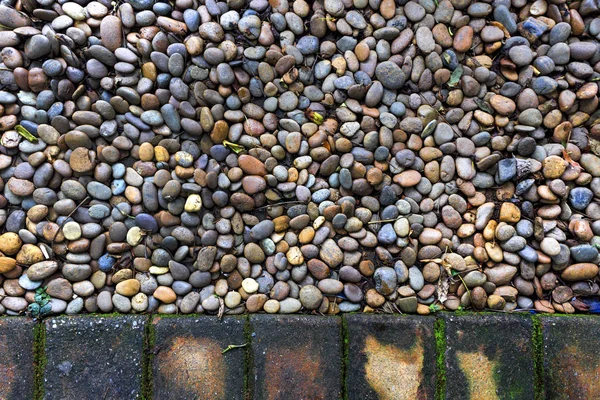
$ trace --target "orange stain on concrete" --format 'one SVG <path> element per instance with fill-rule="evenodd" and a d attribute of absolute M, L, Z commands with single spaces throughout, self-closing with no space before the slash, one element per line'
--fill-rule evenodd
<path fill-rule="evenodd" d="M 499 399 L 496 383 L 494 379 L 494 371 L 497 367 L 497 361 L 491 360 L 481 351 L 473 352 L 462 352 L 458 351 L 456 354 L 459 366 L 466 378 L 469 389 L 470 400 L 494 400 Z"/>
<path fill-rule="evenodd" d="M 214 400 L 226 399 L 225 377 L 227 368 L 223 359 L 222 350 L 216 341 L 206 338 L 176 337 L 168 348 L 160 351 L 155 362 L 159 367 L 159 373 L 169 382 L 180 390 L 185 391 L 199 399 L 204 398 Z"/>
<path fill-rule="evenodd" d="M 265 362 L 265 379 L 266 399 L 271 400 L 309 400 L 326 399 L 327 389 L 324 385 L 324 380 L 320 378 L 322 371 L 322 359 L 319 353 L 310 348 L 294 348 L 274 347 L 267 350 Z M 334 362 L 338 360 L 330 360 Z"/>
<path fill-rule="evenodd" d="M 365 341 L 364 351 L 368 360 L 365 366 L 365 378 L 369 384 L 377 393 L 381 400 L 402 400 L 423 399 L 426 394 L 420 393 L 419 388 L 423 377 L 422 372 L 424 357 L 424 351 L 421 337 L 417 336 L 416 344 L 406 351 L 393 345 L 382 344 L 372 336 L 368 336 Z"/>
<path fill-rule="evenodd" d="M 588 399 L 597 398 L 600 391 L 600 365 L 598 365 L 596 354 L 588 354 L 578 347 L 573 345 L 570 345 L 563 348 L 556 359 L 560 365 L 554 365 L 553 379 L 557 380 L 554 384 L 556 392 L 562 392 L 565 398 L 573 398 Z"/>

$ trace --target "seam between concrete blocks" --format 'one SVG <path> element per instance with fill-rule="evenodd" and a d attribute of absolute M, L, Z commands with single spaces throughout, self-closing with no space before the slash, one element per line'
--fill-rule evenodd
<path fill-rule="evenodd" d="M 534 373 L 534 396 L 535 400 L 542 400 L 545 398 L 544 383 L 544 362 L 543 339 L 542 324 L 539 315 L 531 315 L 532 323 L 532 345 L 533 351 Z"/>
<path fill-rule="evenodd" d="M 153 321 L 154 317 L 149 314 L 144 331 L 144 341 L 141 360 L 142 373 L 141 386 L 141 398 L 144 400 L 149 400 L 153 399 L 153 363 L 156 339 Z"/>
<path fill-rule="evenodd" d="M 445 320 L 439 316 L 434 323 L 434 331 L 436 354 L 436 381 L 435 400 L 441 400 L 445 399 L 446 385 L 446 328 Z"/>
<path fill-rule="evenodd" d="M 341 347 L 341 398 L 344 400 L 348 400 L 348 391 L 347 382 L 348 378 L 349 358 L 349 339 L 348 324 L 346 316 L 342 316 L 341 321 L 340 341 Z"/>
<path fill-rule="evenodd" d="M 42 400 L 44 397 L 44 381 L 45 369 L 47 364 L 47 360 L 45 352 L 46 342 L 46 335 L 45 324 L 43 321 L 39 321 L 34 328 L 34 340 L 33 344 L 34 364 L 33 400 Z"/>
<path fill-rule="evenodd" d="M 249 400 L 253 399 L 254 385 L 254 381 L 253 377 L 254 371 L 253 365 L 252 340 L 252 333 L 253 335 L 252 327 L 250 322 L 250 318 L 247 314 L 245 317 L 244 332 L 244 337 L 247 344 L 244 348 L 244 371 L 243 384 L 244 396 L 245 400 Z"/>

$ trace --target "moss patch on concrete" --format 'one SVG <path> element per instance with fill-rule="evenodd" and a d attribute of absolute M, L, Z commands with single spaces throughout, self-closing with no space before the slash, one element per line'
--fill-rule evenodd
<path fill-rule="evenodd" d="M 446 342 L 445 321 L 439 317 L 435 322 L 434 327 L 434 334 L 436 343 L 436 385 L 435 400 L 445 400 L 446 382 L 446 366 L 445 361 Z"/>
<path fill-rule="evenodd" d="M 149 316 L 144 332 L 144 350 L 142 356 L 142 399 L 147 400 L 153 400 L 153 370 L 152 365 L 156 350 L 155 331 L 153 321 L 153 317 Z"/>
<path fill-rule="evenodd" d="M 544 387 L 544 367 L 543 365 L 544 361 L 543 340 L 542 325 L 538 316 L 534 315 L 532 317 L 532 343 L 534 362 L 534 382 L 535 400 L 542 400 L 545 398 Z"/>
<path fill-rule="evenodd" d="M 44 376 L 47 360 L 45 352 L 46 338 L 45 324 L 41 321 L 34 327 L 34 341 L 33 345 L 34 359 L 34 391 L 33 395 L 35 400 L 42 400 L 44 397 Z"/>
<path fill-rule="evenodd" d="M 348 324 L 346 318 L 342 318 L 341 331 L 340 338 L 341 336 L 342 353 L 341 370 L 342 368 L 341 380 L 342 378 L 341 386 L 342 400 L 348 400 L 348 394 L 347 379 L 349 363 L 349 341 Z"/>

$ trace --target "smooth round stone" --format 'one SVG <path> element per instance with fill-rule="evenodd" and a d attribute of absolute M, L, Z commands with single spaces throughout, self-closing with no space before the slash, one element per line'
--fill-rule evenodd
<path fill-rule="evenodd" d="M 33 281 L 29 279 L 27 274 L 24 274 L 19 277 L 19 286 L 26 290 L 35 290 L 40 287 L 43 283 L 43 281 Z"/>
<path fill-rule="evenodd" d="M 397 236 L 393 225 L 388 223 L 388 224 L 383 225 L 383 226 L 379 231 L 377 235 L 377 238 L 380 243 L 385 244 L 392 244 L 396 242 Z"/>
<path fill-rule="evenodd" d="M 309 310 L 315 310 L 320 306 L 323 299 L 323 295 L 321 291 L 315 286 L 311 285 L 307 285 L 302 287 L 299 294 L 299 298 L 301 303 L 303 307 Z"/>
<path fill-rule="evenodd" d="M 63 234 L 67 240 L 76 240 L 80 238 L 82 233 L 81 228 L 79 224 L 75 222 L 67 222 L 63 227 Z"/>
<path fill-rule="evenodd" d="M 385 88 L 393 90 L 401 88 L 404 84 L 406 77 L 404 73 L 398 65 L 390 61 L 385 61 L 377 65 L 375 72 L 377 79 L 382 83 Z"/>
<path fill-rule="evenodd" d="M 397 284 L 397 279 L 396 272 L 393 268 L 387 267 L 380 267 L 375 270 L 373 277 L 375 282 L 375 288 L 380 294 L 385 295 L 389 295 L 395 291 Z"/>
<path fill-rule="evenodd" d="M 302 303 L 298 300 L 297 299 L 289 297 L 279 302 L 279 311 L 277 311 L 281 314 L 290 314 L 298 312 L 302 307 Z"/>
<path fill-rule="evenodd" d="M 570 248 L 570 252 L 573 259 L 577 262 L 582 263 L 589 262 L 593 262 L 597 260 L 599 254 L 598 249 L 591 245 L 585 244 L 581 244 L 583 245 L 574 246 Z"/>
<path fill-rule="evenodd" d="M 135 222 L 137 226 L 143 230 L 148 231 L 154 233 L 158 231 L 158 224 L 155 218 L 148 214 L 142 213 L 135 216 Z"/>
<path fill-rule="evenodd" d="M 550 256 L 555 256 L 559 254 L 560 252 L 560 245 L 557 240 L 549 237 L 546 237 L 541 241 L 540 246 L 541 250 L 546 254 Z"/>
<path fill-rule="evenodd" d="M 532 82 L 531 87 L 537 94 L 541 95 L 545 95 L 555 92 L 558 87 L 558 83 L 553 79 L 549 77 L 541 76 L 543 77 L 533 78 Z"/>
<path fill-rule="evenodd" d="M 359 303 L 355 303 L 347 301 L 343 301 L 343 302 L 339 304 L 339 308 L 340 312 L 348 313 L 351 312 L 357 312 L 361 310 L 361 306 Z"/>
<path fill-rule="evenodd" d="M 110 271 L 116 262 L 117 260 L 113 257 L 107 254 L 102 255 L 98 260 L 98 265 L 100 270 L 104 272 L 106 272 Z"/>

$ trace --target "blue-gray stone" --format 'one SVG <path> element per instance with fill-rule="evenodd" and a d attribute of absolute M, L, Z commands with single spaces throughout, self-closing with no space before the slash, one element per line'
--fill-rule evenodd
<path fill-rule="evenodd" d="M 388 223 L 383 226 L 379 231 L 377 236 L 379 243 L 384 244 L 392 244 L 396 242 L 397 236 L 392 224 Z"/>
<path fill-rule="evenodd" d="M 379 201 L 381 205 L 386 206 L 394 204 L 397 200 L 398 199 L 398 195 L 392 186 L 385 186 L 382 190 L 379 197 Z"/>
<path fill-rule="evenodd" d="M 506 251 L 511 252 L 518 252 L 524 249 L 527 245 L 526 239 L 522 237 L 518 236 L 514 236 L 505 242 L 501 244 L 501 248 Z"/>
<path fill-rule="evenodd" d="M 321 189 L 319 190 L 318 190 L 312 194 L 312 200 L 316 203 L 320 203 L 328 199 L 329 199 L 330 195 L 331 194 L 329 189 Z"/>
<path fill-rule="evenodd" d="M 524 219 L 522 219 L 517 223 L 516 228 L 517 234 L 520 236 L 527 237 L 525 238 L 532 236 L 534 232 L 534 227 L 532 222 L 528 220 Z"/>
<path fill-rule="evenodd" d="M 511 180 L 516 176 L 517 172 L 517 160 L 514 158 L 502 159 L 498 164 L 498 169 L 496 175 L 496 181 L 498 184 L 502 184 Z"/>
<path fill-rule="evenodd" d="M 598 257 L 599 253 L 598 249 L 591 245 L 587 244 L 584 244 L 571 247 L 570 250 L 572 258 L 577 262 L 594 262 Z"/>
<path fill-rule="evenodd" d="M 399 211 L 397 207 L 393 205 L 390 205 L 385 207 L 381 213 L 381 218 L 384 220 L 388 220 L 397 218 L 399 215 Z"/>
<path fill-rule="evenodd" d="M 569 192 L 569 202 L 572 207 L 577 210 L 583 210 L 589 205 L 593 198 L 593 192 L 589 188 L 583 187 L 576 187 Z"/>
<path fill-rule="evenodd" d="M 532 179 L 527 179 L 520 182 L 516 185 L 515 194 L 517 195 L 521 195 L 528 191 L 533 185 L 535 183 L 535 179 L 531 178 Z"/>
<path fill-rule="evenodd" d="M 111 186 L 111 190 L 113 195 L 119 195 L 125 192 L 127 185 L 123 179 L 116 179 L 112 181 Z"/>
<path fill-rule="evenodd" d="M 304 55 L 308 55 L 313 54 L 317 52 L 319 48 L 319 39 L 314 36 L 308 35 L 300 38 L 295 47 Z"/>
<path fill-rule="evenodd" d="M 149 214 L 145 213 L 139 213 L 135 218 L 135 222 L 138 227 L 149 232 L 154 233 L 158 232 L 159 227 L 157 222 L 153 216 Z"/>
<path fill-rule="evenodd" d="M 353 303 L 349 301 L 344 301 L 339 304 L 339 308 L 340 312 L 356 312 L 360 311 L 361 307 L 360 303 Z"/>
<path fill-rule="evenodd" d="M 97 204 L 92 206 L 88 209 L 88 213 L 91 218 L 96 219 L 103 219 L 109 216 L 110 214 L 110 209 L 105 205 L 101 204 Z"/>
<path fill-rule="evenodd" d="M 532 82 L 531 87 L 535 92 L 537 94 L 542 95 L 546 95 L 554 92 L 558 88 L 558 84 L 556 80 L 552 78 L 545 76 L 533 78 Z"/>
<path fill-rule="evenodd" d="M 500 94 L 506 97 L 513 97 L 517 95 L 522 89 L 521 85 L 517 83 L 513 82 L 506 82 L 502 87 L 500 90 Z"/>
<path fill-rule="evenodd" d="M 514 34 L 517 30 L 517 26 L 516 22 L 513 18 L 509 10 L 506 6 L 502 4 L 495 7 L 493 15 L 495 21 L 499 22 L 506 28 L 509 33 Z"/>
<path fill-rule="evenodd" d="M 385 295 L 389 295 L 393 293 L 396 289 L 397 281 L 397 277 L 396 273 L 393 268 L 387 267 L 380 267 L 375 270 L 373 277 L 375 282 L 375 288 L 380 294 Z"/>
<path fill-rule="evenodd" d="M 183 14 L 184 21 L 190 31 L 194 31 L 198 30 L 201 21 L 200 18 L 199 14 L 196 10 L 189 8 L 191 9 L 186 9 Z"/>
<path fill-rule="evenodd" d="M 410 268 L 409 269 L 409 284 L 412 289 L 416 291 L 420 291 L 423 288 L 424 284 L 424 278 L 422 273 L 418 267 L 414 266 Z"/>
<path fill-rule="evenodd" d="M 87 189 L 88 193 L 93 197 L 97 199 L 103 200 L 107 200 L 111 198 L 112 194 L 111 189 L 107 186 L 99 182 L 93 181 L 87 184 Z"/>
<path fill-rule="evenodd" d="M 154 0 L 127 0 L 127 4 L 128 3 L 132 5 L 134 9 L 139 10 L 147 10 L 151 9 L 153 4 L 154 4 Z"/>
<path fill-rule="evenodd" d="M 518 253 L 521 258 L 528 262 L 534 263 L 538 261 L 538 255 L 536 251 L 531 247 L 527 245 Z"/>
<path fill-rule="evenodd" d="M 23 274 L 19 279 L 19 286 L 26 290 L 34 290 L 40 287 L 43 283 L 43 281 L 32 281 L 28 278 L 27 274 Z"/>
<path fill-rule="evenodd" d="M 105 254 L 99 258 L 98 261 L 98 266 L 101 271 L 106 272 L 110 271 L 116 262 L 116 259 L 108 254 Z"/>

